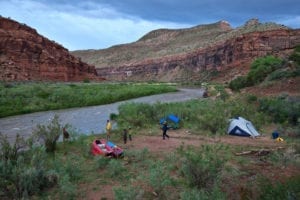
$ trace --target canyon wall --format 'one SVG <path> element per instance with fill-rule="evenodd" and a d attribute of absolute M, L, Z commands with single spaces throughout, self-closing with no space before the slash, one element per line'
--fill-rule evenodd
<path fill-rule="evenodd" d="M 40 80 L 55 81 L 81 81 L 86 79 L 95 80 L 102 80 L 102 78 L 98 76 L 95 67 L 87 64 L 83 62 L 78 58 L 70 54 L 68 50 L 62 46 L 42 36 L 34 29 L 10 19 L 0 17 L 0 81 L 22 81 L 35 80 L 42 81 Z"/>
<path fill-rule="evenodd" d="M 252 32 L 240 35 L 217 43 L 208 47 L 200 49 L 187 53 L 183 53 L 178 55 L 166 56 L 155 59 L 146 59 L 140 62 L 130 64 L 100 68 L 97 68 L 97 73 L 110 80 L 153 81 L 180 81 L 184 79 L 201 79 L 201 73 L 204 71 L 211 70 L 222 71 L 230 68 L 241 67 L 249 69 L 250 64 L 255 58 L 270 55 L 284 57 L 290 53 L 297 45 L 300 45 L 300 30 L 284 29 L 280 29 L 274 30 Z"/>

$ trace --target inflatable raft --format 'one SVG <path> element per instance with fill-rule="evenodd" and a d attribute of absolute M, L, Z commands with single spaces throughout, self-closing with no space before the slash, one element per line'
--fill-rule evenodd
<path fill-rule="evenodd" d="M 92 144 L 91 151 L 93 155 L 100 155 L 110 157 L 116 157 L 114 158 L 122 157 L 123 155 L 123 150 L 119 147 L 113 143 L 104 139 L 95 139 Z"/>

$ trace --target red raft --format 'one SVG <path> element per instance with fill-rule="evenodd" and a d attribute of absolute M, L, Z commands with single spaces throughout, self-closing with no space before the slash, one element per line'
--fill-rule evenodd
<path fill-rule="evenodd" d="M 92 144 L 91 151 L 93 155 L 100 155 L 110 157 L 116 157 L 114 158 L 122 157 L 123 155 L 123 150 L 119 147 L 113 143 L 104 139 L 95 139 Z"/>

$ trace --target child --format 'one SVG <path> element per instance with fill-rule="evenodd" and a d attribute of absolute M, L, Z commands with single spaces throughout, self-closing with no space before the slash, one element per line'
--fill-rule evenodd
<path fill-rule="evenodd" d="M 128 131 L 125 129 L 123 129 L 123 139 L 125 145 L 127 141 L 127 139 Z"/>
<path fill-rule="evenodd" d="M 132 127 L 127 128 L 129 129 L 128 132 L 129 140 L 132 141 L 131 130 L 130 132 L 131 128 Z"/>

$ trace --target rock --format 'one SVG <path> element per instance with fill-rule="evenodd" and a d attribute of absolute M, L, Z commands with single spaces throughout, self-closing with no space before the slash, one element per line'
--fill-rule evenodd
<path fill-rule="evenodd" d="M 161 81 L 184 82 L 205 81 L 209 80 L 210 76 L 209 72 L 216 72 L 220 78 L 226 72 L 232 75 L 224 75 L 223 81 L 231 80 L 235 75 L 230 72 L 239 70 L 245 75 L 250 68 L 250 64 L 255 58 L 270 55 L 285 57 L 290 54 L 296 46 L 300 44 L 300 29 L 290 29 L 287 27 L 273 23 L 261 23 L 256 19 L 251 19 L 243 26 L 233 29 L 227 21 L 221 21 L 213 24 L 201 25 L 185 29 L 162 29 L 151 31 L 136 42 L 114 46 L 106 49 L 98 50 L 85 50 L 72 52 L 73 55 L 80 57 L 86 62 L 95 66 L 99 74 L 109 80 L 124 81 Z"/>
<path fill-rule="evenodd" d="M 18 81 L 37 80 L 60 81 L 81 81 L 86 79 L 93 80 L 104 80 L 98 76 L 94 66 L 89 65 L 83 62 L 78 58 L 70 54 L 68 50 L 62 46 L 38 34 L 36 30 L 31 28 L 24 24 L 21 24 L 13 20 L 1 17 L 0 18 L 0 81 Z"/>

